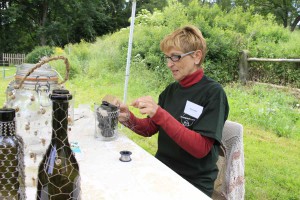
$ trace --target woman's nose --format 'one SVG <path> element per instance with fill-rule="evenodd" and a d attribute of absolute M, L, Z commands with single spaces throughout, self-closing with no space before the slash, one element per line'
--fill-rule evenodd
<path fill-rule="evenodd" d="M 167 59 L 167 65 L 170 69 L 174 64 L 174 63 L 171 59 Z"/>

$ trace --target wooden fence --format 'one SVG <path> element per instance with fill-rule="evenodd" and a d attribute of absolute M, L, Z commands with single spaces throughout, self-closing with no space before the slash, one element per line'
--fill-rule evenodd
<path fill-rule="evenodd" d="M 8 62 L 9 65 L 19 65 L 25 62 L 25 54 L 17 54 L 3 53 L 2 56 L 2 58 L 4 62 Z"/>
<path fill-rule="evenodd" d="M 242 83 L 242 84 L 246 84 L 249 77 L 249 72 L 248 63 L 251 62 L 255 61 L 264 62 L 299 62 L 300 64 L 300 59 L 279 59 L 261 58 L 248 58 L 248 55 L 250 53 L 246 50 L 244 50 L 240 52 L 239 70 L 239 78 Z"/>

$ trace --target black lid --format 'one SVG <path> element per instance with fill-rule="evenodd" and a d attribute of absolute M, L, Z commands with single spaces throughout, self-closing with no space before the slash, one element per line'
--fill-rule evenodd
<path fill-rule="evenodd" d="M 15 110 L 11 108 L 4 108 L 0 109 L 0 121 L 4 122 L 13 121 L 15 117 Z"/>
<path fill-rule="evenodd" d="M 54 89 L 52 92 L 52 94 L 69 94 L 69 91 L 65 89 Z"/>
<path fill-rule="evenodd" d="M 64 89 L 56 89 L 52 91 L 52 94 L 50 94 L 50 99 L 53 100 L 71 100 L 72 98 L 72 94 L 70 94 L 70 92 L 68 90 Z"/>

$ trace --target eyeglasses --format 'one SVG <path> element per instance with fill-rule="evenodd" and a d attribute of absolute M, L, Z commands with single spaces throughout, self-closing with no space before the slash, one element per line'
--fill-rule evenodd
<path fill-rule="evenodd" d="M 182 58 L 195 52 L 196 51 L 192 51 L 179 55 L 173 55 L 169 57 L 167 56 L 165 56 L 166 61 L 168 62 L 170 60 L 173 62 L 177 62 Z"/>

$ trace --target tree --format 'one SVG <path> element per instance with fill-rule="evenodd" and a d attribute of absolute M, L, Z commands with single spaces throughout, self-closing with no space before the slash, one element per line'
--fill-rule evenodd
<path fill-rule="evenodd" d="M 121 27 L 129 26 L 128 18 L 130 17 L 130 9 L 125 2 L 125 0 L 91 0 L 87 1 L 83 0 L 71 0 L 67 1 L 59 0 L 50 1 L 46 0 L 0 0 L 0 27 L 1 33 L 0 52 L 29 52 L 36 46 L 42 45 L 59 46 L 63 46 L 68 43 L 75 43 L 84 40 L 91 42 L 95 41 L 96 37 L 112 32 Z"/>
<path fill-rule="evenodd" d="M 220 7 L 221 9 L 226 11 L 229 12 L 232 6 L 231 3 L 233 2 L 230 0 L 216 0 L 216 2 Z"/>
<path fill-rule="evenodd" d="M 155 9 L 162 10 L 166 5 L 167 7 L 167 0 L 137 0 L 137 12 L 142 11 L 140 10 L 145 9 L 153 13 L 153 12 Z"/>
<path fill-rule="evenodd" d="M 289 27 L 290 25 L 292 31 L 294 30 L 300 19 L 300 1 L 298 0 L 263 0 L 259 1 L 257 0 L 253 0 L 253 4 L 257 9 L 259 12 L 265 15 L 268 13 L 271 13 L 275 15 L 278 21 L 282 23 L 285 28 Z"/>
<path fill-rule="evenodd" d="M 296 27 L 300 20 L 300 0 L 235 0 L 233 5 L 237 5 L 245 7 L 245 6 L 249 8 L 250 6 L 254 6 L 255 10 L 259 13 L 263 15 L 266 15 L 270 13 L 274 15 L 279 23 L 283 25 L 286 29 L 289 25 L 290 26 L 291 31 L 294 31 Z"/>
<path fill-rule="evenodd" d="M 102 27 L 102 34 L 106 30 L 111 28 L 106 26 L 109 20 L 109 15 L 105 15 L 105 10 L 108 5 L 106 0 L 101 1 L 97 0 L 83 1 L 85 0 L 77 0 L 61 1 L 63 0 L 49 1 L 45 0 L 25 1 L 19 0 L 12 5 L 22 12 L 22 16 L 16 16 L 16 21 L 20 23 L 26 23 L 27 29 L 31 29 L 34 33 L 39 45 L 57 45 L 61 46 L 69 42 L 78 42 L 82 39 L 89 41 L 94 41 L 100 26 Z"/>
<path fill-rule="evenodd" d="M 12 6 L 13 2 L 12 0 L 6 1 L 1 0 L 0 3 L 0 53 L 5 52 L 21 52 L 19 53 L 25 52 L 25 49 L 31 47 L 31 45 L 28 41 L 28 38 L 30 38 L 30 32 L 25 31 L 23 27 L 27 25 L 25 24 L 17 24 L 15 16 L 19 16 L 20 14 L 17 9 L 13 8 Z"/>
<path fill-rule="evenodd" d="M 262 15 L 272 14 L 277 18 L 278 23 L 282 24 L 285 28 L 290 27 L 291 31 L 294 31 L 296 27 L 300 21 L 300 0 L 197 0 L 203 5 L 204 3 L 217 4 L 223 10 L 229 12 L 233 6 L 241 6 L 246 10 L 253 6 L 256 12 Z M 186 5 L 193 0 L 177 0 Z"/>
<path fill-rule="evenodd" d="M 129 26 L 129 19 L 131 15 L 131 8 L 132 0 L 128 2 L 125 0 L 70 0 L 66 1 L 60 0 L 0 0 L 0 52 L 12 52 L 25 53 L 29 52 L 36 46 L 41 46 L 45 45 L 54 46 L 63 46 L 69 43 L 76 43 L 82 40 L 90 42 L 95 41 L 96 37 L 113 32 L 121 28 Z M 167 0 L 137 0 L 137 13 L 143 9 L 146 9 L 152 12 L 156 9 L 161 9 L 167 5 Z"/>

